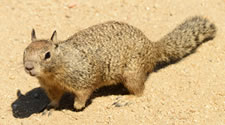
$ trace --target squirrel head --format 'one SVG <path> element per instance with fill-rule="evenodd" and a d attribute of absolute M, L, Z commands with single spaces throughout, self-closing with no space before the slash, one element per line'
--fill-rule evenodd
<path fill-rule="evenodd" d="M 46 70 L 46 69 L 50 68 L 50 66 L 54 64 L 54 58 L 57 54 L 57 50 L 58 46 L 57 41 L 57 35 L 56 31 L 54 31 L 50 39 L 44 40 L 46 39 L 36 39 L 35 31 L 33 28 L 31 35 L 31 41 L 32 41 L 24 51 L 23 57 L 23 61 L 24 67 L 26 72 L 32 76 L 40 77 Z"/>

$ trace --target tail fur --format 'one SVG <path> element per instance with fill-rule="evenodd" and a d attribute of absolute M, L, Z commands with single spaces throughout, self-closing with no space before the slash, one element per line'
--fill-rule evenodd
<path fill-rule="evenodd" d="M 183 23 L 177 27 L 171 32 L 155 43 L 158 48 L 160 49 L 159 57 L 159 63 L 162 62 L 169 62 L 178 60 L 185 56 L 189 54 L 194 50 L 202 43 L 206 41 L 214 38 L 216 34 L 216 26 L 205 18 L 198 16 L 187 19 L 184 23 Z"/>

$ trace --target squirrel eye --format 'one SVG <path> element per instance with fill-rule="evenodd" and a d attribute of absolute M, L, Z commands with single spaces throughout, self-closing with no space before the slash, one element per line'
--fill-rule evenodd
<path fill-rule="evenodd" d="M 51 57 L 50 51 L 49 53 L 48 51 L 45 55 L 44 61 L 45 60 Z"/>

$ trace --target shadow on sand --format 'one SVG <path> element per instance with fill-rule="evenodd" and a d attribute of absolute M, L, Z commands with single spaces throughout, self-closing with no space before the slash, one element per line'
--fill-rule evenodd
<path fill-rule="evenodd" d="M 50 102 L 47 96 L 42 88 L 38 87 L 39 88 L 35 88 L 23 95 L 20 91 L 20 90 L 17 91 L 17 95 L 18 97 L 11 105 L 12 110 L 14 118 L 26 118 L 35 113 L 40 113 L 44 111 L 46 107 L 49 103 Z M 90 98 L 87 102 L 86 106 L 90 105 L 91 104 L 91 100 L 97 97 L 103 96 L 116 95 L 124 95 L 129 94 L 128 90 L 126 88 L 125 89 L 123 85 L 119 84 L 120 85 L 116 85 L 103 87 L 94 92 Z M 60 102 L 60 106 L 58 110 L 66 109 L 70 110 L 74 110 L 73 106 L 74 102 L 74 95 L 70 93 L 65 93 Z"/>

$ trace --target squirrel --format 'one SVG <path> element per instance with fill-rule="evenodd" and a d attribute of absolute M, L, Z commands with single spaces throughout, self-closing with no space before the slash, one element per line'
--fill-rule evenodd
<path fill-rule="evenodd" d="M 74 34 L 66 40 L 62 41 L 57 41 L 57 33 L 55 30 L 50 39 L 37 39 L 34 28 L 31 33 L 31 43 L 24 49 L 23 62 L 25 71 L 32 76 L 36 77 L 39 81 L 40 85 L 46 92 L 50 100 L 49 106 L 56 108 L 59 106 L 59 102 L 64 92 L 72 92 L 75 96 L 74 108 L 78 110 L 84 109 L 87 101 L 92 93 L 97 89 L 101 87 L 121 83 L 128 89 L 129 93 L 137 96 L 141 96 L 144 90 L 144 84 L 149 74 L 153 71 L 157 64 L 167 62 L 165 63 L 170 63 L 171 61 L 178 60 L 191 53 L 202 43 L 214 38 L 217 30 L 216 26 L 207 19 L 200 16 L 195 16 L 190 18 L 189 18 L 181 24 L 177 26 L 174 30 L 155 42 L 151 42 L 142 31 L 135 27 L 123 22 L 114 21 L 110 21 L 89 27 Z"/>

